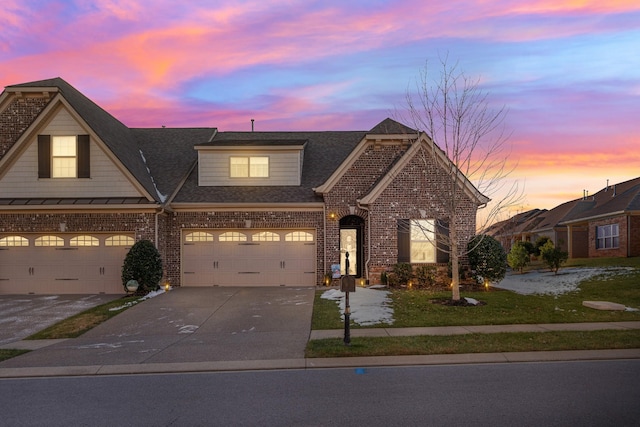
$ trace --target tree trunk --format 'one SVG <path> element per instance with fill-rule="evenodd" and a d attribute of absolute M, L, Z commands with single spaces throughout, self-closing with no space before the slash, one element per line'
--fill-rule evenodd
<path fill-rule="evenodd" d="M 450 228 L 450 235 L 451 239 L 450 248 L 450 254 L 452 266 L 452 299 L 456 301 L 460 300 L 459 279 L 459 255 L 457 237 L 457 231 L 454 226 Z M 452 220 L 452 225 L 454 222 Z"/>

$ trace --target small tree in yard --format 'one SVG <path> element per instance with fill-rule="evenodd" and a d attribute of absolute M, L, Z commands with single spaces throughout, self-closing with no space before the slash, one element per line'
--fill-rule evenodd
<path fill-rule="evenodd" d="M 502 280 L 506 273 L 506 254 L 501 244 L 493 237 L 486 235 L 478 235 L 468 242 L 467 248 L 470 266 L 474 270 L 476 275 L 481 277 L 485 282 L 498 282 Z"/>
<path fill-rule="evenodd" d="M 533 254 L 536 256 L 540 256 L 541 254 L 541 249 L 546 243 L 551 241 L 550 237 L 545 236 L 541 236 L 537 238 L 534 246 L 534 250 Z"/>
<path fill-rule="evenodd" d="M 138 293 L 147 293 L 158 289 L 163 274 L 162 261 L 159 253 L 151 241 L 147 240 L 140 240 L 133 245 L 127 254 L 125 258 L 122 270 L 122 279 L 123 285 L 126 290 L 126 284 L 131 280 L 135 280 L 139 283 Z"/>
<path fill-rule="evenodd" d="M 518 242 L 513 245 L 507 257 L 508 264 L 512 269 L 517 270 L 522 273 L 525 266 L 529 264 L 530 260 L 530 255 L 528 250 L 526 246 Z"/>
<path fill-rule="evenodd" d="M 568 251 L 563 251 L 555 246 L 551 240 L 548 240 L 540 249 L 542 258 L 549 268 L 557 274 L 560 267 L 564 263 L 568 260 Z"/>

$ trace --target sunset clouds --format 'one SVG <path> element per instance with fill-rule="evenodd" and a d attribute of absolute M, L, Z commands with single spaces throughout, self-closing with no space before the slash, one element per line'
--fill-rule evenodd
<path fill-rule="evenodd" d="M 219 1 L 129 0 L 68 1 L 4 0 L 0 6 L 0 82 L 1 86 L 60 76 L 129 126 L 216 126 L 222 130 L 249 130 L 252 117 L 258 130 L 341 129 L 367 129 L 405 107 L 404 98 L 427 60 L 436 61 L 440 53 L 447 53 L 466 74 L 480 78 L 496 107 L 507 106 L 506 124 L 512 132 L 513 158 L 519 162 L 513 178 L 526 179 L 526 207 L 549 208 L 572 197 L 581 197 L 583 188 L 594 192 L 605 186 L 607 177 L 614 182 L 640 176 L 640 4 L 635 0 L 442 1 L 408 0 L 385 1 L 223 0 Z"/>

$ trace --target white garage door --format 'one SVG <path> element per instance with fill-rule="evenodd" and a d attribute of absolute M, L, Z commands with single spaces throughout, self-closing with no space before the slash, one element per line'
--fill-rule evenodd
<path fill-rule="evenodd" d="M 316 249 L 315 234 L 313 230 L 209 230 L 183 230 L 182 275 L 182 286 L 302 286 L 314 286 L 316 282 Z"/>
<path fill-rule="evenodd" d="M 0 294 L 119 294 L 124 293 L 121 278 L 122 264 L 127 253 L 134 242 L 134 237 L 123 234 L 105 235 L 57 233 L 42 235 L 0 235 Z"/>

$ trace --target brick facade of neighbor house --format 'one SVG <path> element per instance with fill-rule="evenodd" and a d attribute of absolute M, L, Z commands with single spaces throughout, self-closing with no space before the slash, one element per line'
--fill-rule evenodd
<path fill-rule="evenodd" d="M 630 225 L 629 244 L 629 257 L 635 257 L 640 256 L 640 214 L 635 216 L 631 216 L 629 220 Z"/>
<path fill-rule="evenodd" d="M 597 221 L 591 221 L 589 229 L 589 257 L 593 258 L 612 257 L 627 257 L 628 232 L 627 221 L 626 217 L 615 217 Z M 612 224 L 618 224 L 619 230 L 619 247 L 602 249 L 596 247 L 596 240 L 597 236 L 596 231 L 599 226 L 609 225 Z"/>
<path fill-rule="evenodd" d="M 456 224 L 451 224 L 445 206 L 450 182 L 445 174 L 436 173 L 452 164 L 427 136 L 388 118 L 368 131 L 220 132 L 216 128 L 130 129 L 60 78 L 7 86 L 0 100 L 0 293 L 7 289 L 30 292 L 29 277 L 23 270 L 38 271 L 43 285 L 32 292 L 56 291 L 121 292 L 113 282 L 122 251 L 127 250 L 132 240 L 148 239 L 156 245 L 163 260 L 163 278 L 173 285 L 206 286 L 276 286 L 321 285 L 333 265 L 342 263 L 341 235 L 357 230 L 355 257 L 358 277 L 379 284 L 380 273 L 393 267 L 399 260 L 399 226 L 412 219 L 441 219 L 459 232 L 461 252 L 475 232 L 476 208 L 489 201 L 463 176 L 457 186 Z M 77 268 L 90 258 L 92 269 L 87 273 L 41 276 L 48 266 L 38 259 L 54 255 L 56 265 L 67 262 Z M 61 159 L 52 153 L 64 140 L 48 136 L 75 138 L 77 152 L 64 158 L 75 157 L 75 166 L 51 172 Z M 108 269 L 111 288 L 100 288 L 100 277 Z M 16 263 L 27 252 L 35 267 Z M 88 149 L 80 135 L 90 135 Z M 237 167 L 246 158 L 247 172 Z M 95 264 L 108 258 L 108 267 Z M 447 261 L 438 256 L 441 269 Z M 87 289 L 79 281 L 91 283 Z M 401 243 L 403 254 L 408 243 Z"/>

